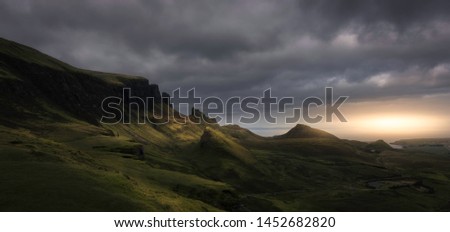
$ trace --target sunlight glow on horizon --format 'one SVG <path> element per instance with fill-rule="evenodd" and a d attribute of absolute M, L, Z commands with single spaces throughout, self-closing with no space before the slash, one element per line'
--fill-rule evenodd
<path fill-rule="evenodd" d="M 442 132 L 446 129 L 447 120 L 441 117 L 423 114 L 400 113 L 398 114 L 384 114 L 371 113 L 355 116 L 346 123 L 335 124 L 332 126 L 328 126 L 327 131 L 334 133 L 339 136 L 350 138 L 361 139 L 366 138 L 370 140 L 381 139 L 393 140 L 413 138 L 434 137 L 439 137 L 444 136 Z M 322 127 L 318 125 L 319 128 Z"/>
<path fill-rule="evenodd" d="M 370 129 L 373 133 L 393 134 L 397 134 L 414 133 L 412 134 L 422 133 L 431 130 L 438 129 L 440 124 L 440 120 L 434 117 L 417 115 L 413 116 L 409 115 L 376 115 L 363 118 L 355 122 L 363 129 Z"/>

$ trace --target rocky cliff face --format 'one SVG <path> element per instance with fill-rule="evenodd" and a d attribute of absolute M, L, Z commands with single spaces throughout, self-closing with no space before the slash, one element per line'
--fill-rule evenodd
<path fill-rule="evenodd" d="M 214 118 L 211 118 L 209 117 L 198 109 L 192 108 L 191 109 L 191 113 L 189 117 L 190 121 L 196 123 L 203 123 L 216 124 L 217 122 L 218 121 Z"/>
<path fill-rule="evenodd" d="M 43 111 L 43 107 L 36 107 L 36 105 L 44 105 L 51 106 L 52 109 L 60 109 L 65 112 L 73 114 L 76 118 L 96 124 L 101 119 L 101 103 L 106 97 L 113 96 L 122 98 L 123 92 L 123 88 L 130 88 L 132 96 L 140 97 L 144 99 L 150 97 L 155 98 L 157 103 L 162 103 L 161 94 L 157 85 L 153 84 L 149 84 L 148 80 L 144 78 L 124 76 L 113 74 L 100 73 L 77 69 L 63 64 L 57 68 L 35 63 L 28 61 L 26 55 L 22 58 L 4 52 L 5 48 L 3 46 L 0 50 L 0 95 L 2 100 L 0 103 L 0 110 L 4 120 L 8 121 L 8 117 L 25 117 L 38 111 Z"/>

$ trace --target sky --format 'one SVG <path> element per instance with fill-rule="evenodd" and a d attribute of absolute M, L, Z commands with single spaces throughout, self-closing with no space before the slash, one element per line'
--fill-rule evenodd
<path fill-rule="evenodd" d="M 271 88 L 274 96 L 301 99 L 311 96 L 322 96 L 325 87 L 333 87 L 336 95 L 350 96 L 342 110 L 349 122 L 320 123 L 312 126 L 324 129 L 344 138 L 372 140 L 378 138 L 390 140 L 419 137 L 450 137 L 449 103 L 450 97 L 450 1 L 442 0 L 380 0 L 376 1 L 354 0 L 283 0 L 238 0 L 222 1 L 200 0 L 184 1 L 162 0 L 145 1 L 137 0 L 81 0 L 77 1 L 55 0 L 1 0 L 0 5 L 0 36 L 28 45 L 73 65 L 82 68 L 142 76 L 159 85 L 163 91 L 170 92 L 177 88 L 187 90 L 195 87 L 199 96 L 217 96 L 225 99 L 231 96 L 261 96 L 264 89 Z M 248 126 L 259 134 L 270 135 L 282 133 L 292 126 L 283 124 L 269 125 L 262 124 Z"/>

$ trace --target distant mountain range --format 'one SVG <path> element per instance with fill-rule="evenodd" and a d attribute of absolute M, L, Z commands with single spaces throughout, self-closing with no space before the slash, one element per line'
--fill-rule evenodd
<path fill-rule="evenodd" d="M 285 134 L 272 137 L 262 137 L 236 125 L 221 126 L 213 121 L 195 121 L 199 111 L 193 110 L 191 115 L 183 115 L 173 110 L 169 102 L 163 100 L 158 86 L 141 77 L 90 71 L 77 68 L 46 55 L 32 48 L 0 38 L 0 211 L 450 211 L 450 155 L 438 155 L 421 151 L 395 150 L 383 141 L 368 143 L 341 139 L 327 132 L 299 124 Z M 171 121 L 165 124 L 144 123 L 100 124 L 102 100 L 109 96 L 121 96 L 123 88 L 130 88 L 135 96 L 155 99 L 156 108 L 180 118 L 187 118 L 187 123 L 181 124 Z M 139 113 L 132 111 L 131 116 L 140 117 Z"/>

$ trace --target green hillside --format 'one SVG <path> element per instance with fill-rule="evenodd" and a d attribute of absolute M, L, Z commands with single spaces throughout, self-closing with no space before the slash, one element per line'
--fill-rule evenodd
<path fill-rule="evenodd" d="M 190 116 L 184 116 L 172 110 L 167 102 L 163 102 L 158 86 L 141 77 L 104 73 L 78 69 L 28 47 L 0 38 L 0 211 L 450 211 L 450 156 L 440 155 L 431 156 L 423 152 L 392 149 L 382 141 L 370 143 L 342 140 L 326 132 L 299 124 L 283 136 L 261 137 L 244 128 L 234 125 L 221 126 L 217 124 L 196 123 L 189 121 Z M 165 109 L 177 117 L 187 119 L 187 124 L 181 124 L 171 121 L 163 125 L 134 123 L 107 125 L 99 123 L 102 114 L 100 108 L 101 101 L 108 96 L 120 96 L 124 87 L 130 87 L 136 96 L 156 98 L 157 109 Z M 133 117 L 141 116 L 136 112 L 131 112 Z"/>

